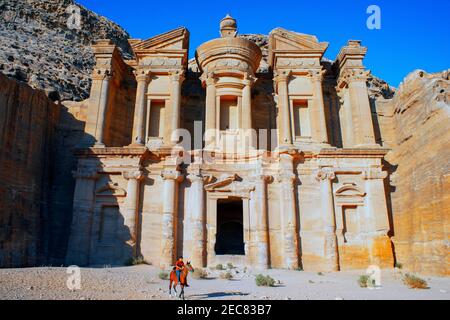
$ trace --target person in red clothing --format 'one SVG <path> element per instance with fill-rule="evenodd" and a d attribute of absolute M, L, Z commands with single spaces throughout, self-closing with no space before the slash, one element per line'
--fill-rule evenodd
<path fill-rule="evenodd" d="M 176 262 L 175 267 L 175 269 L 178 281 L 179 282 L 181 283 L 181 279 L 180 278 L 183 267 L 184 269 L 185 264 L 181 255 Z M 190 287 L 189 286 L 186 282 L 186 287 Z"/>

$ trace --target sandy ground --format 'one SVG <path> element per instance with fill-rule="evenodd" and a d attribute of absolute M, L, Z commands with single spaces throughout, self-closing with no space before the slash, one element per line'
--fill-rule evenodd
<path fill-rule="evenodd" d="M 374 290 L 359 287 L 357 279 L 365 271 L 357 271 L 321 274 L 301 271 L 269 270 L 263 273 L 276 279 L 278 283 L 276 287 L 257 287 L 255 281 L 255 273 L 233 269 L 234 276 L 233 280 L 220 279 L 220 271 L 209 271 L 209 279 L 198 280 L 190 278 L 190 287 L 186 288 L 185 295 L 187 300 L 221 299 L 234 300 L 244 299 L 249 300 L 282 299 L 306 299 L 314 300 L 319 299 L 338 300 L 361 299 L 365 300 L 388 299 L 431 299 L 450 300 L 450 278 L 422 277 L 428 282 L 429 288 L 424 290 L 410 289 L 404 285 L 401 279 L 404 272 L 400 270 L 383 270 L 381 274 L 381 288 Z M 41 268 L 13 269 L 0 269 L 0 299 L 68 299 L 87 300 L 106 299 L 110 300 L 137 299 L 176 299 L 168 295 L 168 281 L 159 279 L 158 275 L 160 270 L 152 266 L 140 265 L 141 266 L 110 268 L 81 268 L 81 289 L 72 291 L 67 286 L 69 275 L 66 268 L 45 267 Z"/>

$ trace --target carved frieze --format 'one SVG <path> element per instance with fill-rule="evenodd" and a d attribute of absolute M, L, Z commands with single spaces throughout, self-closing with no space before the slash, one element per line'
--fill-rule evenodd
<path fill-rule="evenodd" d="M 284 57 L 280 57 L 277 59 L 276 66 L 278 68 L 284 68 L 299 69 L 315 67 L 319 66 L 319 61 L 318 59 L 310 58 L 296 58 Z"/>

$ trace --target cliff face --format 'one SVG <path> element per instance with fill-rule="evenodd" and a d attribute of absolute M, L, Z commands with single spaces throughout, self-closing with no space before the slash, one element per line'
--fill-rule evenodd
<path fill-rule="evenodd" d="M 44 92 L 34 90 L 27 85 L 19 83 L 0 74 L 0 201 L 0 267 L 19 266 L 32 266 L 44 262 L 47 255 L 47 235 L 50 218 L 49 206 L 50 184 L 52 171 L 51 164 L 54 147 L 53 141 L 57 123 L 59 118 L 59 107 L 47 98 Z"/>
<path fill-rule="evenodd" d="M 450 205 L 450 90 L 449 71 L 436 74 L 429 74 L 419 70 L 407 76 L 392 100 L 378 103 L 380 114 L 381 131 L 384 141 L 384 145 L 392 149 L 386 158 L 391 174 L 390 188 L 393 217 L 395 251 L 398 262 L 409 270 L 426 274 L 450 275 L 449 241 Z"/>
<path fill-rule="evenodd" d="M 29 84 L 34 88 L 60 94 L 61 100 L 83 100 L 88 98 L 91 83 L 90 78 L 91 72 L 94 65 L 93 53 L 90 47 L 97 39 L 109 38 L 120 48 L 126 57 L 131 57 L 131 53 L 127 40 L 130 36 L 123 29 L 114 23 L 80 6 L 81 20 L 81 30 L 71 29 L 66 25 L 71 13 L 66 11 L 68 7 L 74 4 L 74 0 L 1 0 L 0 5 L 0 57 L 0 71 L 8 76 Z"/>
<path fill-rule="evenodd" d="M 0 120 L 0 266 L 26 266 L 46 263 L 63 264 L 70 226 L 75 181 L 70 172 L 77 166 L 72 152 L 84 133 L 86 102 L 68 102 L 58 105 L 49 100 L 43 92 L 31 88 L 44 89 L 52 99 L 80 101 L 89 97 L 90 79 L 94 61 L 90 45 L 97 39 L 110 38 L 120 47 L 126 59 L 131 57 L 127 33 L 117 25 L 80 6 L 82 19 L 81 30 L 70 30 L 67 25 L 69 14 L 65 10 L 75 2 L 71 0 L 2 0 L 0 4 Z M 448 253 L 450 205 L 450 118 L 449 73 L 427 74 L 422 71 L 415 71 L 406 78 L 398 90 L 394 91 L 387 83 L 375 77 L 370 78 L 368 83 L 377 140 L 382 146 L 392 150 L 386 158 L 386 168 L 391 172 L 390 181 L 386 181 L 397 262 L 413 272 L 448 275 L 450 271 L 450 259 Z M 272 94 L 273 86 L 267 61 L 268 49 L 268 37 L 263 35 L 239 35 L 258 44 L 264 54 L 259 71 L 261 76 L 254 89 L 255 109 L 253 121 L 256 127 L 267 126 L 259 121 L 265 112 L 273 112 L 270 118 L 275 119 L 275 105 Z M 199 71 L 193 59 L 189 64 L 190 71 L 183 87 L 183 95 L 191 97 L 182 101 L 184 121 L 204 118 L 204 90 L 192 74 Z M 5 77 L 1 73 L 22 82 L 18 83 Z M 323 61 L 331 67 L 332 61 Z"/>

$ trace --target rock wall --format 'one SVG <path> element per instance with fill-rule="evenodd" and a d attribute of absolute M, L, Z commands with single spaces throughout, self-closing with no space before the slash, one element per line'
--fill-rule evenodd
<path fill-rule="evenodd" d="M 386 165 L 391 172 L 391 182 L 387 187 L 391 195 L 391 208 L 393 215 L 394 242 L 397 262 L 408 270 L 425 274 L 450 275 L 449 242 L 450 198 L 450 110 L 449 71 L 436 74 L 428 74 L 418 69 L 406 77 L 392 100 L 378 101 L 379 121 L 384 145 L 392 149 L 386 159 Z"/>
<path fill-rule="evenodd" d="M 88 98 L 91 84 L 90 76 L 95 63 L 91 46 L 96 40 L 106 38 L 110 39 L 119 47 L 126 58 L 131 58 L 131 50 L 128 44 L 129 34 L 118 25 L 77 4 L 80 10 L 81 26 L 80 30 L 68 28 L 67 23 L 71 13 L 67 9 L 72 5 L 76 4 L 74 0 L 1 0 L 0 5 L 0 67 L 0 72 L 20 81 L 29 83 L 33 88 L 41 89 L 59 94 L 62 100 L 75 100 L 80 101 Z"/>
<path fill-rule="evenodd" d="M 52 157 L 55 151 L 53 141 L 59 116 L 59 106 L 48 99 L 44 92 L 34 90 L 27 85 L 19 83 L 0 74 L 0 224 L 0 267 L 17 266 L 31 266 L 45 262 L 47 254 L 47 235 L 50 218 L 49 209 L 50 182 L 52 173 L 51 164 Z"/>

